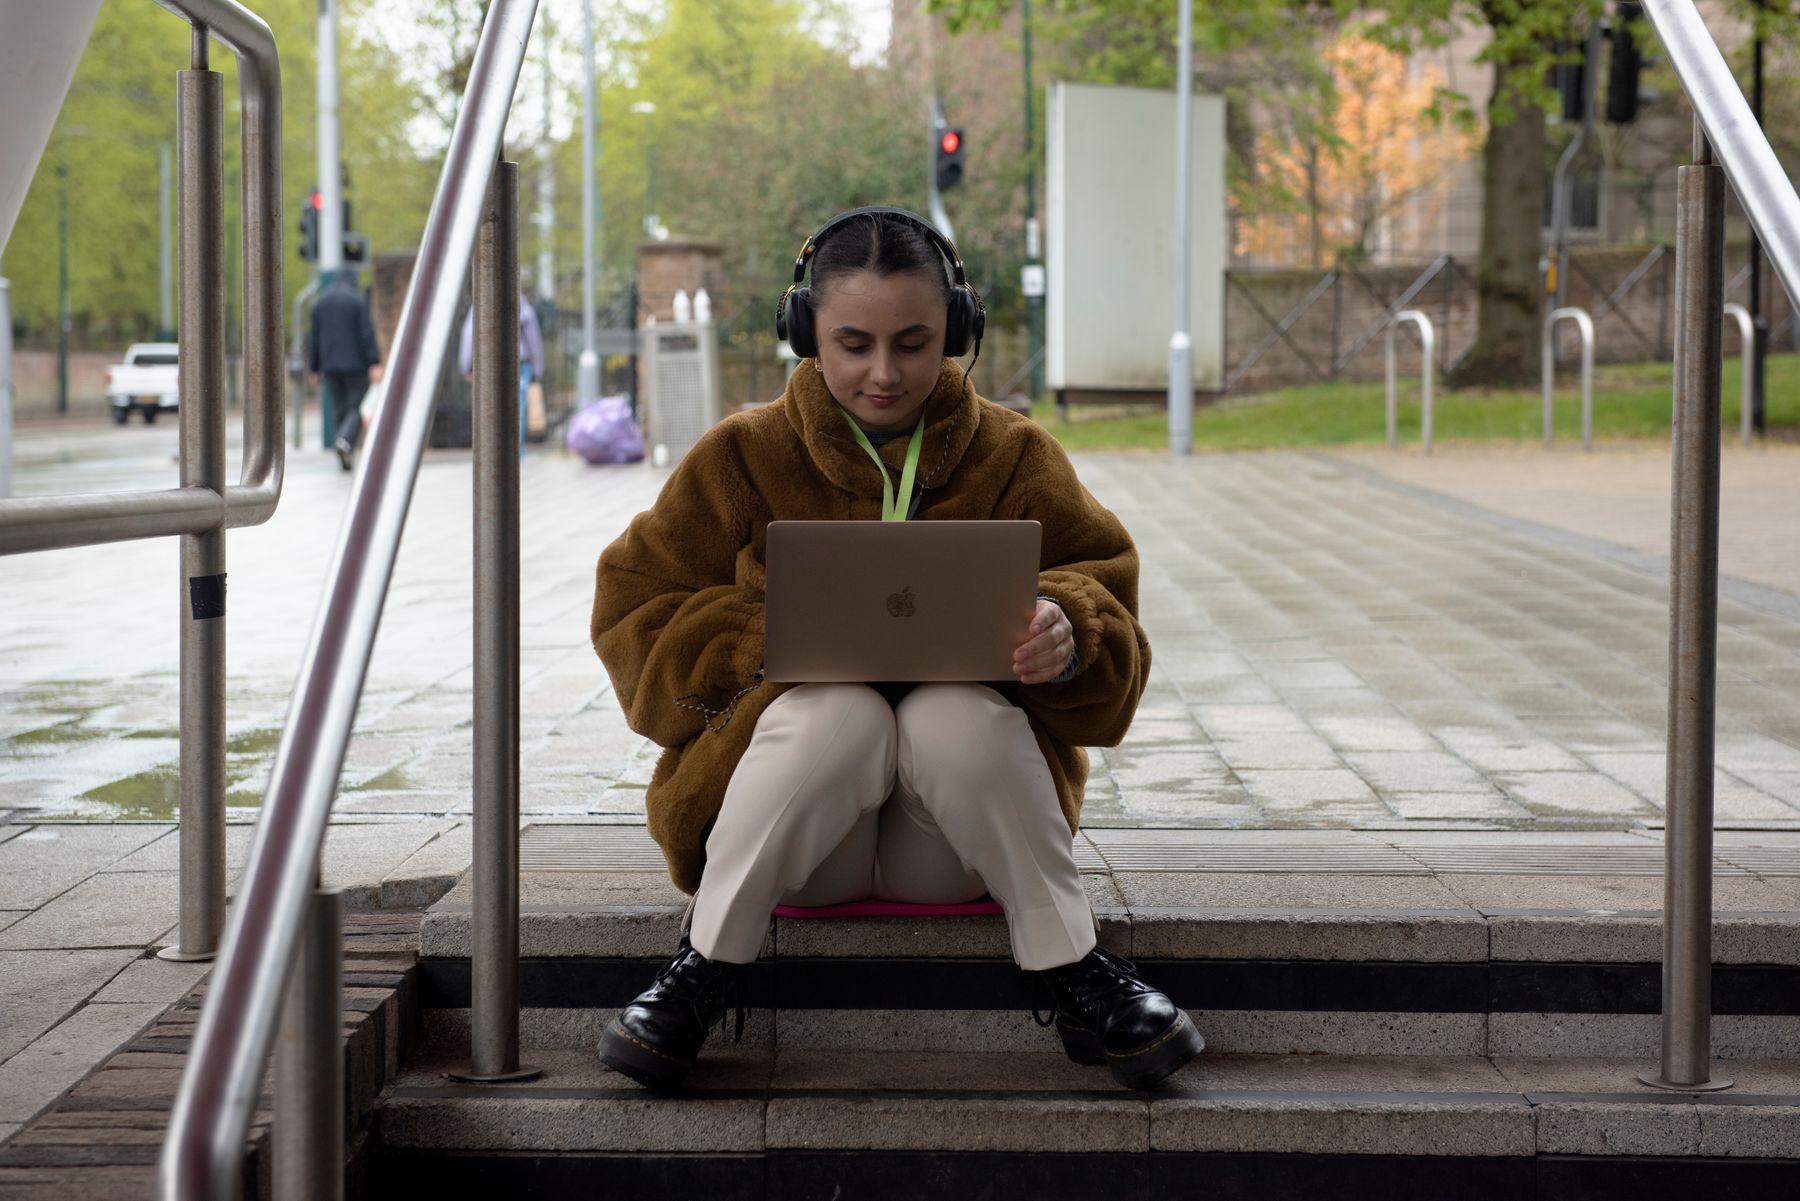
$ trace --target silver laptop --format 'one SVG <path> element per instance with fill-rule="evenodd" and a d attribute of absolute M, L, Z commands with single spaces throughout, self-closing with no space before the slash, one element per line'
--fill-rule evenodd
<path fill-rule="evenodd" d="M 767 527 L 765 676 L 780 682 L 997 681 L 1017 679 L 1012 669 L 1013 650 L 1028 639 L 1035 603 L 1042 529 L 1036 521 L 831 521 L 774 521 Z"/>

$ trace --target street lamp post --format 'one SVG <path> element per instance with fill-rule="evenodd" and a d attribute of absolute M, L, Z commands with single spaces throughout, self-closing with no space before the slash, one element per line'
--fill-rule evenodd
<path fill-rule="evenodd" d="M 1040 241 L 1036 210 L 1035 137 L 1030 0 L 1022 0 L 1021 27 L 1023 46 L 1025 151 L 1027 170 L 1025 206 L 1026 236 L 1026 258 L 1028 267 L 1039 267 Z M 1044 298 L 1041 290 L 1041 269 L 1031 273 L 1032 285 L 1026 288 L 1029 341 L 1029 376 L 1030 398 L 1034 403 L 1042 396 L 1044 388 L 1043 352 L 1043 320 Z"/>
<path fill-rule="evenodd" d="M 661 225 L 654 201 L 655 183 L 655 154 L 654 129 L 651 125 L 646 132 L 646 194 L 643 224 L 646 237 L 656 239 Z M 636 101 L 630 107 L 630 113 L 651 117 L 657 109 L 653 101 Z"/>
<path fill-rule="evenodd" d="M 58 412 L 65 415 L 69 411 L 68 346 L 71 320 L 70 305 L 68 255 L 69 226 L 68 219 L 68 166 L 65 154 L 57 164 L 59 245 L 58 252 Z"/>
<path fill-rule="evenodd" d="M 577 404 L 599 395 L 599 366 L 596 347 L 595 306 L 596 240 L 600 201 L 595 173 L 596 144 L 598 139 L 598 118 L 595 93 L 594 32 L 591 0 L 583 0 L 583 94 L 584 100 L 582 170 L 583 218 L 582 225 L 583 290 L 582 313 L 583 342 L 577 369 Z"/>

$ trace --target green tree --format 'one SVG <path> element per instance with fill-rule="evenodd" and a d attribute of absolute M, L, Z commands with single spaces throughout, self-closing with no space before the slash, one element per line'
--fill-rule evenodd
<path fill-rule="evenodd" d="M 1452 382 L 1473 383 L 1520 382 L 1535 377 L 1541 316 L 1540 215 L 1547 168 L 1545 113 L 1557 98 L 1545 79 L 1562 46 L 1578 44 L 1583 29 L 1610 7 L 1605 0 L 1393 0 L 1376 10 L 1345 0 L 1221 0 L 1196 7 L 1196 55 L 1203 62 L 1256 49 L 1294 45 L 1293 29 L 1324 18 L 1364 15 L 1369 34 L 1400 51 L 1442 45 L 1458 27 L 1482 27 L 1491 37 L 1480 58 L 1494 68 L 1483 144 L 1483 222 L 1477 278 L 1479 305 L 1477 341 Z M 1087 57 L 1071 62 L 1074 78 L 1165 86 L 1172 73 L 1175 38 L 1173 6 L 1153 0 L 1042 0 L 1042 22 L 1050 37 L 1084 47 Z M 933 8 L 947 14 L 952 28 L 991 27 L 1012 7 L 1012 0 L 930 0 Z M 1468 96 L 1446 90 L 1442 115 L 1467 122 L 1473 121 Z M 1792 33 L 1795 17 L 1771 11 L 1758 14 L 1767 27 Z M 1741 11 L 1755 7 L 1754 0 L 1733 0 Z M 1311 87 L 1316 75 L 1295 75 Z"/>

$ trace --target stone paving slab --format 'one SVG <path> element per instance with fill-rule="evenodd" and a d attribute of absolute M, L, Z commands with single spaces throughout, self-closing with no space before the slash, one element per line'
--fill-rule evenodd
<path fill-rule="evenodd" d="M 179 917 L 179 873 L 175 872 L 98 873 L 0 933 L 0 948 L 142 947 L 150 944 Z"/>
<path fill-rule="evenodd" d="M 167 1007 L 165 1002 L 89 1004 L 0 1065 L 0 1120 L 25 1121 L 85 1076 L 96 1063 L 133 1038 Z"/>
<path fill-rule="evenodd" d="M 10 1058 L 110 981 L 142 952 L 131 950 L 0 950 L 0 980 L 4 980 L 4 1006 L 0 1006 L 0 1061 Z"/>

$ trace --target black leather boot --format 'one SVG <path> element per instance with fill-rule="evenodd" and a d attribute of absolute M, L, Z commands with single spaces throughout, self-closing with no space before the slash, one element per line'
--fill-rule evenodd
<path fill-rule="evenodd" d="M 1108 1064 L 1116 1081 L 1127 1088 L 1146 1089 L 1156 1086 L 1200 1053 L 1205 1041 L 1185 1014 L 1164 994 L 1141 981 L 1132 962 L 1097 947 L 1080 961 L 1046 971 L 1055 996 L 1055 1017 L 1049 1021 L 1034 1014 L 1040 1025 L 1055 1024 L 1070 1060 L 1086 1065 Z"/>
<path fill-rule="evenodd" d="M 729 987 L 736 1001 L 739 965 L 708 960 L 683 938 L 674 959 L 658 971 L 651 986 L 620 1011 L 604 1031 L 598 1047 L 599 1058 L 608 1066 L 653 1089 L 668 1090 L 677 1087 L 692 1066 L 715 1021 L 722 1026 L 726 1010 L 725 993 Z M 741 1042 L 745 1009 L 737 1003 L 735 1041 Z"/>

